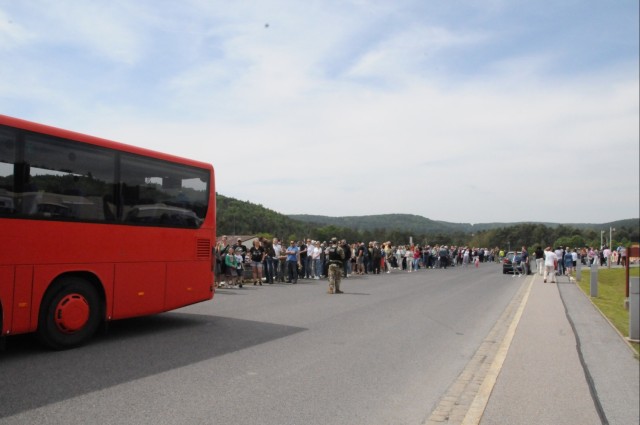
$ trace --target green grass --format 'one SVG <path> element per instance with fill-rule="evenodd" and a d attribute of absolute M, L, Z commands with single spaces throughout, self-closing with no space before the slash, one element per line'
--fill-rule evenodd
<path fill-rule="evenodd" d="M 625 273 L 624 269 L 618 268 L 610 269 L 600 268 L 598 272 L 598 297 L 591 298 L 592 301 L 620 332 L 625 337 L 629 337 L 629 312 L 624 308 L 625 292 Z M 581 275 L 581 281 L 578 282 L 580 288 L 588 295 L 590 295 L 590 286 L 591 274 L 588 268 L 583 269 Z M 640 276 L 640 269 L 636 267 L 630 269 L 630 276 Z M 636 343 L 631 343 L 638 356 L 640 353 L 640 344 Z"/>

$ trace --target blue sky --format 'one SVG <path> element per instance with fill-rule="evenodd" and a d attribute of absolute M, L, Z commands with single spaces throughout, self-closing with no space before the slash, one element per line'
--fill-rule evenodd
<path fill-rule="evenodd" d="M 435 1 L 286 1 L 140 0 L 134 1 L 0 0 L 0 113 L 213 163 L 216 171 L 218 193 L 256 203 L 285 214 L 359 215 L 409 213 L 452 222 L 539 221 L 596 223 L 640 216 L 639 2 L 635 0 L 601 1 Z"/>

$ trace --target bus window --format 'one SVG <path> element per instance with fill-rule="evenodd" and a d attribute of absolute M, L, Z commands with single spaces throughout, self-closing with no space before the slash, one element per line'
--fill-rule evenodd
<path fill-rule="evenodd" d="M 123 211 L 123 219 L 129 223 L 181 227 L 200 227 L 207 213 L 209 174 L 204 170 L 154 159 L 122 154 L 121 160 L 121 171 Z"/>
<path fill-rule="evenodd" d="M 64 141 L 49 137 L 28 135 L 25 139 L 24 150 L 24 161 L 28 166 L 27 184 L 20 195 L 22 199 L 22 214 L 40 217 L 90 221 L 107 221 L 111 218 L 107 212 L 115 210 L 114 206 L 105 205 L 108 199 L 113 199 L 115 166 L 115 153 L 89 145 Z"/>

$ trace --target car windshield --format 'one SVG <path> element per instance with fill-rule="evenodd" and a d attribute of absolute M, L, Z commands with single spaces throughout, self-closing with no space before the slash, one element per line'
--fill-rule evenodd
<path fill-rule="evenodd" d="M 515 256 L 515 262 L 518 263 L 521 261 L 521 252 L 508 252 L 506 255 L 506 260 L 507 258 L 508 262 L 513 262 Z"/>

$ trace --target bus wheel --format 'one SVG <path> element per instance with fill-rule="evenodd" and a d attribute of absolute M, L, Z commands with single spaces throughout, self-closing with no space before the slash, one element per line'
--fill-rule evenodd
<path fill-rule="evenodd" d="M 41 306 L 38 327 L 38 334 L 41 341 L 48 346 L 54 349 L 66 349 L 80 345 L 90 338 L 98 328 L 101 319 L 99 295 L 93 285 L 84 279 L 76 277 L 66 277 L 62 282 L 46 293 Z"/>

